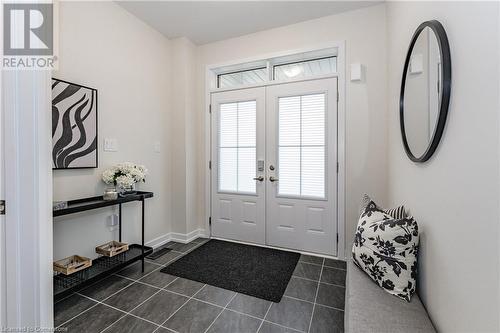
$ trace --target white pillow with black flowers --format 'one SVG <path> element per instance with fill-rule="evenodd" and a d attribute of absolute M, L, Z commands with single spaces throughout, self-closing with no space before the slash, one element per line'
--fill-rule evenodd
<path fill-rule="evenodd" d="M 365 207 L 359 219 L 352 250 L 353 260 L 355 264 L 363 270 L 381 287 L 389 293 L 409 302 L 416 288 L 417 266 L 417 257 L 419 240 L 417 223 L 411 216 L 400 219 L 395 219 L 386 213 L 372 201 Z"/>

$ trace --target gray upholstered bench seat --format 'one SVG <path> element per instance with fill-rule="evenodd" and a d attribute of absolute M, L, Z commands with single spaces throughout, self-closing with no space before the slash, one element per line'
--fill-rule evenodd
<path fill-rule="evenodd" d="M 404 332 L 436 332 L 428 315 L 419 297 L 415 294 L 409 303 L 394 296 L 387 293 L 373 282 L 368 275 L 348 260 L 347 267 L 346 290 L 345 321 L 345 331 L 354 333 L 371 332 L 375 333 Z"/>

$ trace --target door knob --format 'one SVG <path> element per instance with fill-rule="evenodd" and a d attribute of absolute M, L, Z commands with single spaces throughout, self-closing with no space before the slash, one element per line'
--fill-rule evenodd
<path fill-rule="evenodd" d="M 280 179 L 273 177 L 275 176 L 270 176 L 269 179 L 271 182 L 275 182 L 279 180 Z"/>
<path fill-rule="evenodd" d="M 252 178 L 255 180 L 262 182 L 264 179 L 264 177 L 263 176 L 259 176 L 259 177 Z"/>

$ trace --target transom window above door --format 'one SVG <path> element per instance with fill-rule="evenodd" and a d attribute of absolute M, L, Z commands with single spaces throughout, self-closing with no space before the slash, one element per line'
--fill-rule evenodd
<path fill-rule="evenodd" d="M 219 163 L 219 182 L 218 187 L 220 192 L 229 192 L 256 193 L 256 184 L 254 178 L 256 174 L 256 114 L 257 104 L 255 100 L 220 104 L 219 111 L 218 141 Z"/>
<path fill-rule="evenodd" d="M 284 196 L 325 198 L 325 157 L 326 153 L 325 138 L 326 116 L 325 93 L 318 94 L 286 97 L 279 97 L 278 102 L 278 162 L 279 180 L 278 195 Z"/>
<path fill-rule="evenodd" d="M 337 73 L 337 59 L 338 49 L 335 47 L 318 50 L 292 54 L 260 60 L 255 62 L 244 63 L 215 68 L 210 70 L 215 79 L 213 88 L 228 89 L 239 87 L 264 85 L 269 83 L 276 82 L 295 80 L 303 78 L 318 77 L 335 74 Z"/>

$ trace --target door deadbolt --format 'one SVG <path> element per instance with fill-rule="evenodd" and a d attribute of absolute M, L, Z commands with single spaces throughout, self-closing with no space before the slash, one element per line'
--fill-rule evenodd
<path fill-rule="evenodd" d="M 272 165 L 270 165 L 269 168 L 271 171 L 275 170 L 275 167 Z"/>

